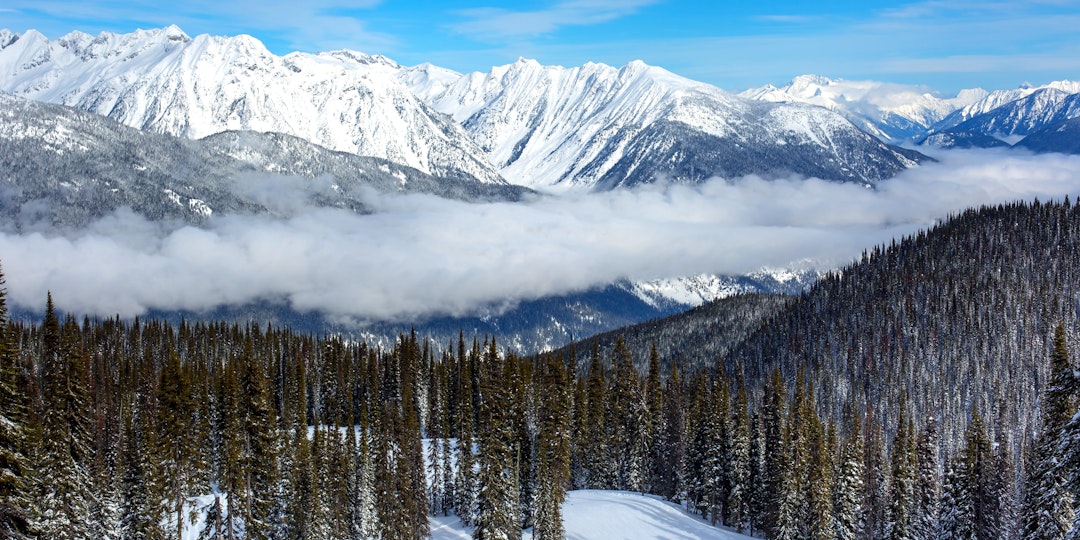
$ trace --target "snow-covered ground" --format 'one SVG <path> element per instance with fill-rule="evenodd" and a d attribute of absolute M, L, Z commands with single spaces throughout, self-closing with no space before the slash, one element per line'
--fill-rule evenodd
<path fill-rule="evenodd" d="M 751 538 L 723 528 L 713 526 L 686 512 L 679 506 L 656 497 L 634 493 L 614 491 L 582 490 L 569 492 L 562 509 L 567 540 L 743 540 Z M 431 518 L 432 540 L 463 540 L 471 538 L 471 528 L 463 526 L 457 518 L 451 516 Z M 522 538 L 532 540 L 532 534 L 526 530 Z"/>

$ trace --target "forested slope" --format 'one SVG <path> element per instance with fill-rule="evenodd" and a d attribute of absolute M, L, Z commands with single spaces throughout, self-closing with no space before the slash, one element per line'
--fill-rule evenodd
<path fill-rule="evenodd" d="M 1080 207 L 1067 203 L 1019 203 L 968 210 L 929 230 L 865 252 L 860 260 L 824 278 L 763 323 L 727 354 L 724 340 L 701 334 L 702 321 L 710 317 L 704 309 L 649 324 L 648 338 L 659 343 L 686 343 L 679 356 L 707 366 L 723 353 L 729 372 L 742 362 L 749 386 L 757 386 L 775 365 L 779 365 L 790 387 L 799 368 L 805 367 L 823 417 L 839 418 L 848 403 L 879 417 L 893 431 L 901 397 L 908 399 L 915 419 L 933 415 L 941 419 L 943 444 L 950 449 L 961 440 L 966 422 L 975 408 L 996 420 L 990 432 L 1001 431 L 1015 451 L 1033 434 L 1040 390 L 1046 385 L 1047 358 L 1054 326 L 1060 322 L 1071 331 L 1079 326 L 1077 307 L 1080 302 Z M 615 332 L 625 338 L 639 363 L 644 361 L 649 349 L 636 341 L 640 326 Z M 1076 336 L 1070 336 L 1069 343 L 1075 349 Z"/>
<path fill-rule="evenodd" d="M 776 294 L 748 293 L 718 299 L 682 313 L 629 326 L 584 339 L 558 350 L 555 354 L 569 356 L 571 349 L 575 350 L 578 359 L 584 363 L 586 353 L 591 353 L 594 344 L 602 358 L 611 357 L 617 339 L 622 338 L 627 349 L 638 352 L 635 361 L 639 369 L 644 369 L 648 357 L 644 355 L 655 345 L 661 363 L 669 364 L 673 361 L 691 365 L 706 366 L 715 362 L 718 356 L 725 356 L 730 349 L 744 340 L 767 318 L 775 314 L 796 297 Z"/>

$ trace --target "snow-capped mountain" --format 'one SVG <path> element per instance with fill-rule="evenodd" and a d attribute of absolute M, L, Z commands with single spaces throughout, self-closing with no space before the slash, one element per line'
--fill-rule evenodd
<path fill-rule="evenodd" d="M 480 182 L 470 176 L 437 178 L 409 167 L 382 159 L 329 150 L 299 138 L 278 133 L 224 132 L 196 141 L 133 129 L 108 118 L 66 106 L 42 103 L 0 93 L 0 229 L 30 230 L 80 228 L 125 206 L 149 220 L 180 220 L 199 224 L 214 215 L 248 212 L 288 215 L 289 209 L 316 206 L 365 211 L 363 187 L 385 192 L 419 192 L 466 200 L 492 199 L 518 200 L 526 190 L 518 186 Z M 265 196 L 257 186 L 272 181 L 281 193 L 276 199 Z"/>
<path fill-rule="evenodd" d="M 934 131 L 942 131 L 960 124 L 970 119 L 990 112 L 998 108 L 1029 96 L 1043 90 L 1056 90 L 1067 95 L 1080 93 L 1080 81 L 1056 81 L 1040 86 L 1024 85 L 1019 88 L 995 91 L 976 101 L 955 111 L 934 126 Z"/>
<path fill-rule="evenodd" d="M 1070 119 L 1047 125 L 1032 131 L 1022 140 L 1013 146 L 1030 150 L 1039 153 L 1046 153 L 1051 152 L 1073 154 L 1080 154 L 1080 117 L 1075 117 Z"/>
<path fill-rule="evenodd" d="M 574 68 L 551 67 L 524 60 L 483 73 L 461 74 L 428 64 L 406 68 L 385 57 L 349 51 L 275 56 L 251 36 L 192 38 L 174 26 L 163 29 L 91 36 L 77 31 L 53 41 L 32 30 L 20 35 L 7 31 L 0 35 L 0 91 L 99 113 L 139 129 L 196 139 L 225 131 L 280 132 L 335 150 L 387 159 L 436 176 L 469 175 L 494 184 L 505 181 L 541 189 L 606 188 L 665 180 L 694 182 L 713 176 L 796 174 L 869 184 L 916 164 L 922 156 L 883 145 L 835 113 L 801 104 L 775 104 L 745 99 L 636 61 L 619 69 L 594 63 Z"/>
<path fill-rule="evenodd" d="M 738 94 L 746 98 L 770 102 L 798 102 L 820 106 L 838 112 L 866 131 L 886 141 L 896 143 L 913 140 L 955 111 L 967 107 L 988 97 L 987 91 L 980 88 L 962 90 L 954 97 L 942 97 L 925 87 L 870 81 L 852 81 L 815 75 L 800 75 L 782 87 L 770 85 L 749 89 Z"/>
<path fill-rule="evenodd" d="M 422 66 L 402 74 L 403 79 L 434 108 L 460 122 L 508 181 L 540 189 L 607 188 L 666 180 L 695 182 L 717 175 L 729 177 L 748 174 L 779 174 L 791 172 L 837 180 L 872 182 L 889 177 L 918 162 L 921 156 L 884 145 L 832 111 L 799 103 L 777 104 L 747 99 L 638 61 L 616 68 L 592 62 L 579 67 L 544 66 L 525 59 L 484 72 L 470 73 L 452 81 L 446 72 Z"/>
<path fill-rule="evenodd" d="M 925 138 L 923 143 L 940 147 L 987 147 L 1008 146 L 1018 143 L 1029 134 L 1042 128 L 1080 116 L 1080 93 L 1068 92 L 1074 88 L 1061 89 L 1054 87 L 1046 87 L 1030 92 L 1025 92 L 1024 96 L 997 106 L 950 127 L 946 121 Z M 1052 131 L 1043 134 L 1043 137 L 1065 137 L 1064 132 Z M 959 117 L 963 111 L 957 111 Z"/>
<path fill-rule="evenodd" d="M 667 279 L 630 282 L 620 285 L 648 304 L 660 308 L 671 306 L 680 306 L 684 309 L 697 306 L 736 294 L 761 292 L 775 294 L 797 295 L 818 280 L 825 273 L 808 266 L 803 268 L 779 269 L 764 268 L 756 272 L 740 276 L 709 274 L 705 274 Z"/>
<path fill-rule="evenodd" d="M 244 35 L 233 37 L 189 36 L 173 25 L 167 28 L 123 34 L 103 33 L 95 37 L 77 31 L 53 41 L 32 30 L 20 35 L 6 31 L 0 35 L 0 90 L 36 100 L 72 106 L 103 115 L 143 130 L 196 139 L 224 131 L 243 130 L 286 133 L 334 150 L 386 159 L 437 176 L 472 176 L 492 184 L 504 182 L 465 132 L 455 123 L 428 108 L 397 76 L 402 68 L 388 58 L 347 51 L 314 54 L 292 53 L 282 57 L 271 54 L 257 39 Z"/>

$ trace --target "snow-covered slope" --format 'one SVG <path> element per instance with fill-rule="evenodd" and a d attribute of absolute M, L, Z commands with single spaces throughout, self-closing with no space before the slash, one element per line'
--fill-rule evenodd
<path fill-rule="evenodd" d="M 686 512 L 679 506 L 656 497 L 624 492 L 592 490 L 569 491 L 562 507 L 566 540 L 658 540 L 746 540 L 751 538 L 722 528 L 715 527 Z M 456 517 L 431 519 L 432 540 L 463 540 L 471 538 L 471 528 L 463 526 Z M 531 530 L 524 533 L 523 540 L 532 540 Z"/>
<path fill-rule="evenodd" d="M 925 87 L 870 81 L 852 81 L 813 75 L 801 75 L 781 87 L 769 85 L 744 91 L 738 95 L 746 98 L 770 102 L 799 102 L 820 106 L 838 112 L 866 131 L 888 142 L 902 142 L 918 136 L 953 112 L 987 97 L 988 92 L 980 88 L 963 90 L 953 97 L 940 97 Z"/>
<path fill-rule="evenodd" d="M 1062 80 L 1039 86 L 1025 85 L 1015 89 L 1001 90 L 991 92 L 981 99 L 957 110 L 932 127 L 934 131 L 943 131 L 960 124 L 970 119 L 990 112 L 998 108 L 1020 99 L 1025 98 L 1041 90 L 1056 90 L 1062 92 L 1066 95 L 1080 93 L 1080 81 L 1074 81 Z"/>
<path fill-rule="evenodd" d="M 1080 93 L 1073 93 L 1056 88 L 1042 88 L 1015 100 L 1003 104 L 968 119 L 956 125 L 931 134 L 922 142 L 939 147 L 965 147 L 969 146 L 984 147 L 1006 146 L 1015 144 L 1031 133 L 1046 127 L 1080 116 Z M 1047 140 L 1054 138 L 1069 138 L 1065 132 L 1049 131 L 1041 135 Z"/>
<path fill-rule="evenodd" d="M 103 33 L 95 37 L 77 31 L 53 41 L 32 30 L 20 36 L 7 31 L 0 35 L 0 90 L 36 100 L 68 105 L 107 116 L 139 129 L 196 139 L 232 129 L 291 134 L 331 149 L 386 159 L 438 176 L 470 175 L 493 184 L 504 182 L 464 131 L 445 116 L 435 113 L 397 77 L 402 67 L 384 57 L 345 51 L 315 54 L 292 53 L 280 58 L 270 53 L 257 39 L 244 35 L 234 37 L 188 36 L 176 26 L 124 34 Z"/>
<path fill-rule="evenodd" d="M 871 182 L 891 176 L 916 163 L 920 156 L 896 150 L 867 135 L 835 112 L 802 104 L 776 104 L 749 100 L 635 60 L 620 69 L 592 62 L 579 67 L 546 66 L 524 59 L 483 73 L 470 73 L 450 82 L 447 73 L 415 68 L 402 78 L 434 108 L 461 123 L 508 181 L 541 189 L 606 188 L 665 180 L 694 182 L 716 175 L 728 176 L 793 172 L 837 180 Z"/>
<path fill-rule="evenodd" d="M 701 274 L 692 276 L 646 281 L 639 281 L 620 285 L 649 305 L 662 309 L 679 306 L 685 309 L 737 294 L 756 292 L 796 295 L 819 279 L 825 273 L 808 266 L 803 268 L 783 269 L 773 269 L 765 268 L 746 275 L 736 276 L 709 274 Z"/>

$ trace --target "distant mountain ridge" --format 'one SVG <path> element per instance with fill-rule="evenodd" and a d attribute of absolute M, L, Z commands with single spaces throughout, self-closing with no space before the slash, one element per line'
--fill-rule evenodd
<path fill-rule="evenodd" d="M 875 183 L 919 163 L 921 154 L 888 146 L 864 133 L 842 117 L 822 108 L 752 101 L 635 61 L 619 69 L 595 63 L 568 69 L 524 61 L 465 76 L 427 64 L 408 69 L 383 56 L 346 51 L 275 56 L 251 36 L 191 38 L 174 25 L 163 29 L 91 36 L 77 31 L 52 41 L 35 31 L 0 33 L 0 90 L 32 99 L 78 107 L 146 131 L 196 138 L 226 131 L 278 132 L 298 137 L 330 149 L 390 160 L 436 176 L 471 176 L 488 183 L 510 182 L 538 189 L 606 189 L 660 181 L 699 182 L 713 176 L 800 174 L 833 180 Z"/>
<path fill-rule="evenodd" d="M 875 81 L 851 81 L 815 75 L 800 75 L 781 87 L 768 85 L 743 91 L 738 95 L 751 99 L 772 102 L 799 102 L 824 107 L 838 112 L 866 131 L 884 140 L 900 143 L 920 136 L 956 111 L 984 99 L 989 93 L 981 88 L 961 90 L 955 97 L 942 97 L 923 87 L 886 83 Z"/>
<path fill-rule="evenodd" d="M 1025 85 L 1019 88 L 989 92 L 980 88 L 962 90 L 952 97 L 939 96 L 922 87 L 867 81 L 848 81 L 813 75 L 802 75 L 780 88 L 770 85 L 743 91 L 740 96 L 763 101 L 808 103 L 835 110 L 869 133 L 891 143 L 913 143 L 934 148 L 993 148 L 1015 146 L 1041 152 L 1053 151 L 1072 153 L 1080 141 L 1070 130 L 1054 130 L 1049 127 L 1080 116 L 1080 81 L 1056 81 L 1040 86 Z M 1041 131 L 1038 143 L 1019 144 L 1026 136 Z"/>

